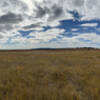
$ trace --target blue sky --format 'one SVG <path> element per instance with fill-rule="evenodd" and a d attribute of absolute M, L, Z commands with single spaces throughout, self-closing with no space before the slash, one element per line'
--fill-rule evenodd
<path fill-rule="evenodd" d="M 100 48 L 100 11 L 99 13 L 100 5 L 100 1 L 98 0 L 54 0 L 26 0 L 1 0 L 0 8 L 0 49 L 22 49 L 41 48 L 67 48 L 86 47 L 93 47 Z"/>

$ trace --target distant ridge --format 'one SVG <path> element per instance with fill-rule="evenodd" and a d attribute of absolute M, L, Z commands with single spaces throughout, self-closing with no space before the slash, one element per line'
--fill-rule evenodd
<path fill-rule="evenodd" d="M 84 49 L 88 50 L 95 49 L 99 50 L 99 48 L 87 47 L 79 47 L 81 48 L 77 47 L 78 48 L 36 48 L 31 50 L 78 50 L 82 49 L 80 50 Z"/>
<path fill-rule="evenodd" d="M 96 48 L 88 47 L 84 47 L 80 48 L 36 48 L 31 50 L 42 50 L 40 51 L 44 50 L 53 51 L 51 50 L 56 51 L 57 51 L 70 50 L 70 51 L 75 50 L 73 51 L 80 50 L 100 50 L 100 48 Z"/>
<path fill-rule="evenodd" d="M 0 53 L 2 51 L 3 52 L 10 51 L 8 52 L 14 51 L 18 52 L 23 51 L 64 51 L 68 50 L 72 51 L 81 50 L 100 50 L 100 48 L 87 47 L 83 47 L 79 48 L 80 47 L 76 48 L 41 48 L 27 49 L 8 49 L 0 50 Z"/>

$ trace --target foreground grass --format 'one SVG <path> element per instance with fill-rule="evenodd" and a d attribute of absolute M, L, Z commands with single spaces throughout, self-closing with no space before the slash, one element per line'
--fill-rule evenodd
<path fill-rule="evenodd" d="M 86 50 L 80 51 L 82 50 L 77 50 L 75 51 L 44 51 L 14 52 L 0 52 L 0 100 L 100 100 L 100 51 L 98 50 Z"/>

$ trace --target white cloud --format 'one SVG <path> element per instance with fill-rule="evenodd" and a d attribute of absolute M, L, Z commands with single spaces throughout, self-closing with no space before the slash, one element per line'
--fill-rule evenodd
<path fill-rule="evenodd" d="M 92 44 L 96 44 L 100 43 L 100 35 L 98 35 L 94 33 L 87 33 L 83 34 L 80 34 L 76 36 L 70 37 L 64 37 L 63 39 L 64 43 L 66 41 L 67 42 L 74 43 L 72 42 L 77 43 L 81 43 L 80 39 L 81 41 L 82 39 L 84 43 L 88 43 L 85 41 L 87 41 Z"/>
<path fill-rule="evenodd" d="M 97 23 L 85 23 L 87 24 L 83 24 L 80 26 L 87 27 L 95 27 L 99 24 Z"/>
<path fill-rule="evenodd" d="M 100 18 L 100 11 L 99 13 L 100 5 L 100 0 L 54 0 L 56 1 L 52 0 L 1 0 L 0 5 L 0 19 L 3 19 L 1 20 L 0 21 L 0 27 L 3 27 L 2 24 L 2 22 L 4 26 L 5 25 L 3 29 L 5 29 L 6 33 L 8 30 L 7 28 L 4 28 L 8 26 L 7 25 L 12 28 L 9 29 L 12 30 L 17 28 L 21 28 L 30 24 L 37 24 L 38 22 L 42 23 L 39 25 L 45 25 L 50 24 L 51 26 L 58 25 L 59 22 L 58 21 L 62 19 L 71 19 L 72 17 L 72 15 L 68 12 L 66 11 L 70 10 L 72 10 L 71 11 L 76 9 L 80 14 L 84 15 L 83 18 L 84 19 Z M 55 24 L 53 23 L 56 22 Z"/>
<path fill-rule="evenodd" d="M 32 43 L 37 44 L 35 43 L 48 42 L 53 39 L 57 39 L 57 37 L 61 35 L 65 30 L 64 29 L 60 29 L 54 28 L 55 29 L 51 29 L 44 32 L 31 32 L 28 36 L 31 38 L 23 37 L 22 36 L 18 34 L 18 35 L 14 37 L 15 36 L 12 36 L 11 43 L 27 43 L 27 42 L 31 44 Z"/>
<path fill-rule="evenodd" d="M 72 30 L 72 32 L 77 31 L 79 30 L 76 28 L 72 28 L 71 32 Z"/>
<path fill-rule="evenodd" d="M 59 37 L 65 30 L 64 29 L 60 29 L 54 28 L 55 29 L 50 29 L 44 32 L 34 32 L 36 33 L 32 32 L 30 35 L 30 36 L 34 36 L 35 39 L 42 41 L 47 42 L 52 39 L 56 39 L 58 35 Z"/>
<path fill-rule="evenodd" d="M 37 43 L 40 41 L 48 42 L 48 41 L 52 39 L 57 38 L 57 36 L 61 36 L 59 35 L 64 32 L 64 30 L 58 29 L 51 29 L 45 32 L 39 32 L 43 30 L 43 26 L 45 26 L 49 25 L 52 27 L 58 26 L 60 24 L 59 22 L 60 20 L 69 19 L 74 19 L 73 15 L 68 12 L 69 11 L 77 10 L 80 15 L 84 15 L 83 16 L 81 20 L 87 20 L 96 19 L 100 19 L 100 10 L 99 12 L 100 6 L 100 0 L 1 0 L 0 3 L 0 44 L 2 40 L 3 42 L 8 41 L 9 38 L 14 38 L 10 41 L 16 42 L 14 41 L 21 43 L 22 41 L 22 43 L 26 41 L 28 42 Z M 35 32 L 31 33 L 32 36 L 33 34 L 35 38 L 32 38 L 28 39 L 19 35 L 19 37 L 13 37 L 19 34 L 21 33 L 16 32 L 19 30 L 34 30 L 38 32 Z M 93 23 L 95 24 L 82 24 L 82 26 L 88 27 L 86 26 L 95 27 L 97 26 L 97 23 Z M 93 40 L 91 40 L 95 42 L 98 40 L 99 41 L 98 37 L 99 37 L 94 36 L 94 38 L 91 37 L 93 35 L 89 35 Z M 73 38 L 67 38 L 68 42 L 69 41 L 71 40 L 73 43 L 73 39 L 78 42 L 77 39 L 72 37 Z M 77 31 L 77 29 L 72 29 L 72 31 Z M 96 40 L 94 40 L 95 37 L 98 39 Z M 82 35 L 83 37 L 85 36 L 83 35 Z M 79 38 L 78 36 L 77 38 Z"/>
<path fill-rule="evenodd" d="M 80 39 L 89 40 L 92 42 L 90 43 L 96 43 L 94 44 L 99 43 L 100 43 L 100 35 L 94 34 L 96 33 L 90 33 L 92 34 L 86 33 L 88 34 L 82 34 L 76 37 L 76 38 Z"/>

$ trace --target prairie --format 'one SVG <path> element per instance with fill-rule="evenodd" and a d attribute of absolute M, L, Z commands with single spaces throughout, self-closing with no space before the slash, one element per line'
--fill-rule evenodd
<path fill-rule="evenodd" d="M 87 50 L 57 50 L 59 51 L 53 50 L 43 50 L 23 51 L 0 51 L 0 100 L 100 100 L 100 50 L 89 50 L 85 49 Z"/>

